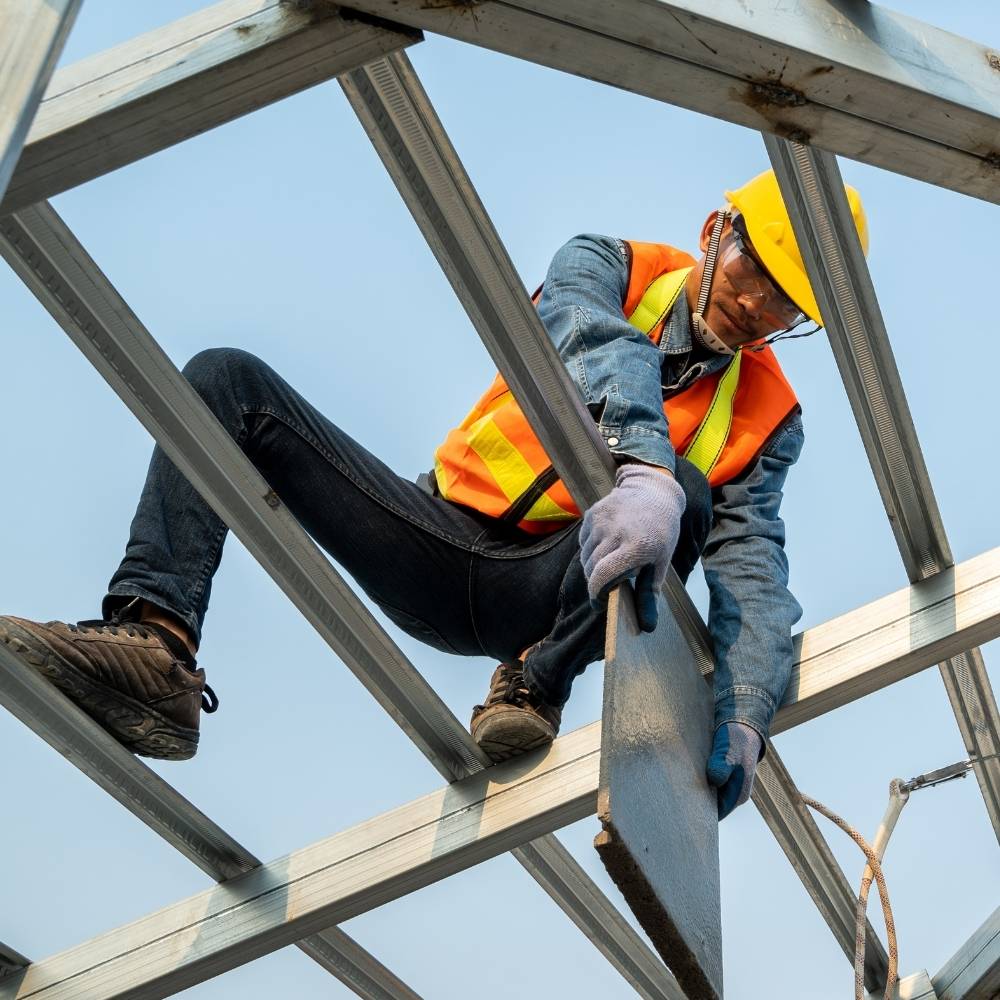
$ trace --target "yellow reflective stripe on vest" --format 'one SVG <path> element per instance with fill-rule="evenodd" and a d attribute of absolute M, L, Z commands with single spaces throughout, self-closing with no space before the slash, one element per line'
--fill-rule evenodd
<path fill-rule="evenodd" d="M 742 352 L 738 350 L 720 379 L 708 411 L 686 451 L 683 456 L 690 461 L 707 477 L 711 472 L 722 453 L 730 432 L 733 414 L 733 402 L 738 384 Z"/>
<path fill-rule="evenodd" d="M 633 312 L 628 318 L 628 322 L 649 336 L 669 311 L 677 299 L 692 268 L 682 268 L 675 271 L 665 273 L 651 283 Z"/>
<path fill-rule="evenodd" d="M 738 384 L 741 355 L 739 351 L 730 363 L 720 380 L 708 411 L 683 456 L 690 461 L 706 476 L 710 474 L 721 455 L 729 435 L 733 416 L 733 403 Z M 652 333 L 674 305 L 692 268 L 682 268 L 662 275 L 652 282 L 628 320 L 634 326 L 647 335 Z"/>
<path fill-rule="evenodd" d="M 484 463 L 493 479 L 500 487 L 510 503 L 514 503 L 534 482 L 537 476 L 526 460 L 497 426 L 489 414 L 472 425 L 468 445 Z M 574 516 L 543 494 L 525 516 L 525 520 L 564 520 Z"/>

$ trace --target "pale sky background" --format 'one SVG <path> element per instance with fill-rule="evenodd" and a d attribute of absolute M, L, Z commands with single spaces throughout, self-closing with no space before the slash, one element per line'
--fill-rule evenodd
<path fill-rule="evenodd" d="M 55 198 L 58 210 L 178 366 L 205 346 L 236 345 L 261 355 L 338 423 L 401 473 L 414 478 L 493 376 L 489 359 L 335 82 L 330 82 Z M 576 232 L 598 232 L 695 248 L 699 225 L 723 193 L 768 166 L 759 134 L 476 48 L 430 37 L 408 52 L 527 286 L 537 285 L 553 252 Z M 203 720 L 202 746 L 194 762 L 153 767 L 258 856 L 272 859 L 439 787 L 440 777 L 232 538 L 218 576 L 199 660 L 222 699 L 219 713 Z M 0 274 L 4 377 L 0 400 L 0 610 L 39 619 L 92 617 L 123 547 L 151 448 L 149 436 L 5 266 Z M 956 561 L 1000 545 L 995 505 L 997 206 L 843 160 L 843 174 L 865 197 L 871 228 L 871 268 Z M 0 815 L 0 940 L 37 959 L 208 887 L 209 880 L 11 716 L 0 712 L 4 791 Z M 464 1000 L 476 996 L 627 998 L 630 988 L 510 856 L 501 857 L 351 921 L 346 929 L 428 1000 Z M 787 484 L 785 511 L 793 586 L 808 628 L 906 585 L 905 575 L 826 338 L 781 344 L 778 354 L 803 403 L 807 444 Z M 837 1000 L 853 995 L 850 966 L 754 807 L 747 805 L 720 827 L 727 1000 Z M 938 672 L 933 669 L 776 738 L 776 744 L 798 785 L 872 835 L 884 810 L 889 781 L 946 765 L 966 756 Z M 902 974 L 938 969 L 993 910 L 1000 895 L 997 843 L 974 778 L 913 795 L 889 847 L 885 867 L 899 934 Z M 316 998 L 354 995 L 292 947 L 187 991 L 192 998 Z M 63 56 L 68 63 L 198 9 L 202 0 L 87 0 Z M 389 624 L 389 630 L 463 721 L 484 692 L 493 663 L 447 656 L 419 645 Z M 995 48 L 1000 44 L 1000 7 L 982 2 L 899 1 L 895 7 Z M 602 669 L 595 665 L 578 683 L 562 731 L 578 728 L 599 715 Z M 559 833 L 586 869 L 620 903 L 591 845 L 599 823 L 591 818 Z M 819 820 L 853 885 L 863 858 L 838 830 Z M 699 577 L 690 588 L 704 612 L 706 591 Z M 994 645 L 984 651 L 996 685 Z"/>

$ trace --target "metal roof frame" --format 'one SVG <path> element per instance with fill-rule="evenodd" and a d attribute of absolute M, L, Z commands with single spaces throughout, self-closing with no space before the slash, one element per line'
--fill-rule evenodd
<path fill-rule="evenodd" d="M 294 940 L 363 996 L 412 998 L 417 995 L 331 924 L 509 848 L 643 997 L 681 997 L 671 974 L 550 833 L 593 809 L 599 724 L 562 737 L 547 756 L 490 769 L 467 733 L 266 486 L 43 198 L 336 75 L 467 311 L 582 509 L 610 489 L 612 463 L 402 50 L 431 29 L 782 136 L 765 136 L 912 587 L 809 631 L 798 639 L 796 672 L 772 729 L 776 734 L 938 661 L 966 745 L 975 760 L 1000 750 L 1000 717 L 977 645 L 1000 634 L 1000 558 L 996 551 L 954 567 L 863 256 L 854 237 L 835 159 L 809 143 L 988 200 L 999 201 L 1000 153 L 994 146 L 1000 117 L 1000 74 L 983 47 L 869 4 L 864 12 L 802 0 L 794 13 L 770 11 L 763 20 L 719 2 L 521 0 L 427 6 L 420 0 L 362 0 L 354 6 L 394 24 L 362 18 L 320 0 L 291 6 L 272 0 L 229 0 L 57 74 L 36 116 L 41 94 L 80 3 L 69 0 L 0 6 L 0 20 L 14 25 L 0 49 L 0 216 L 2 254 L 326 641 L 450 783 L 439 792 L 291 856 L 306 866 L 289 881 L 287 861 L 263 865 L 39 679 L 0 650 L 0 696 L 8 707 L 155 830 L 243 901 L 229 912 L 213 911 L 216 889 L 28 968 L 23 955 L 0 945 L 0 997 L 22 995 L 29 982 L 40 996 L 162 996 Z M 772 746 L 753 798 L 847 955 L 853 957 L 853 894 Z M 910 977 L 920 996 L 972 1000 L 995 988 L 1000 969 L 998 910 L 935 978 Z M 704 623 L 674 576 L 665 596 L 706 677 L 712 670 Z M 193 909 L 206 936 L 183 966 L 158 951 L 154 939 Z M 324 865 L 365 833 L 353 894 L 324 878 Z M 975 764 L 990 819 L 1000 837 L 1000 760 Z M 167 108 L 185 109 L 212 78 L 219 101 L 161 127 L 157 117 Z M 873 990 L 884 985 L 885 952 L 869 928 L 866 984 Z M 277 893 L 308 895 L 293 923 L 269 910 Z M 376 835 L 383 828 L 402 832 L 402 853 L 390 857 Z M 480 817 L 469 830 L 462 826 L 473 804 Z M 71 972 L 85 951 L 89 971 Z M 437 838 L 433 859 L 419 853 Z"/>

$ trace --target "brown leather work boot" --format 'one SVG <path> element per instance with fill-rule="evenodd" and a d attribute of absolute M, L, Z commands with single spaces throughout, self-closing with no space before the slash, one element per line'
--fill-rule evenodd
<path fill-rule="evenodd" d="M 491 679 L 490 688 L 485 704 L 474 706 L 470 729 L 473 737 L 492 761 L 499 762 L 550 744 L 558 733 L 562 709 L 546 704 L 527 687 L 520 664 L 499 664 Z"/>
<path fill-rule="evenodd" d="M 0 617 L 0 641 L 58 688 L 129 750 L 143 756 L 180 761 L 195 756 L 199 737 L 200 710 L 215 711 L 219 704 L 182 640 L 156 624 L 127 621 L 85 621 L 74 625 L 60 622 L 38 623 L 14 617 Z"/>

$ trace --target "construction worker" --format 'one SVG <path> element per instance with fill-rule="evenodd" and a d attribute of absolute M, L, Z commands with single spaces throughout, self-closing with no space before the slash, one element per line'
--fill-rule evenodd
<path fill-rule="evenodd" d="M 536 301 L 539 314 L 618 464 L 615 488 L 582 518 L 500 377 L 436 451 L 434 471 L 416 484 L 399 477 L 327 419 L 258 358 L 236 349 L 204 350 L 185 367 L 184 374 L 291 512 L 397 626 L 439 650 L 498 659 L 485 702 L 473 710 L 471 733 L 494 761 L 542 746 L 554 739 L 574 677 L 603 655 L 607 596 L 620 582 L 633 579 L 640 627 L 656 628 L 656 596 L 671 563 L 684 580 L 701 557 L 711 597 L 709 623 L 715 651 L 715 738 L 707 776 L 718 789 L 720 819 L 748 797 L 770 723 L 791 673 L 791 629 L 802 611 L 789 592 L 779 509 L 786 473 L 799 456 L 804 437 L 798 403 L 767 342 L 820 317 L 773 173 L 767 172 L 726 195 L 726 206 L 708 216 L 701 232 L 701 260 L 667 246 L 596 236 L 577 236 L 556 253 Z M 189 759 L 197 749 L 200 714 L 219 705 L 194 657 L 228 528 L 156 447 L 122 562 L 111 579 L 100 619 L 71 624 L 0 617 L 0 638 L 136 754 L 169 759 Z M 857 192 L 847 189 L 859 236 L 867 250 L 866 225 Z"/>

